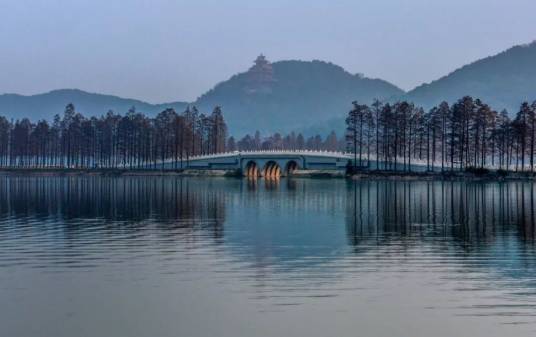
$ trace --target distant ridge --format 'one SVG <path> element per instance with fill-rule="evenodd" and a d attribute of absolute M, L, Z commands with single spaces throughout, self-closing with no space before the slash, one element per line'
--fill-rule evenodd
<path fill-rule="evenodd" d="M 424 84 L 407 93 L 405 98 L 428 109 L 444 100 L 452 102 L 465 95 L 469 95 L 480 98 L 497 110 L 507 109 L 512 116 L 518 109 L 521 103 L 526 100 L 532 101 L 536 99 L 536 42 L 513 47 L 496 55 L 487 57 L 462 67 L 447 75 L 428 84 Z"/>
<path fill-rule="evenodd" d="M 344 116 L 349 109 L 352 101 L 356 100 L 362 103 L 371 103 L 374 98 L 395 102 L 404 98 L 428 109 L 444 100 L 452 103 L 466 94 L 480 98 L 497 110 L 507 109 L 512 116 L 524 100 L 532 101 L 536 100 L 536 42 L 528 44 L 516 46 L 496 55 L 485 58 L 464 66 L 437 80 L 420 86 L 407 93 L 387 81 L 369 78 L 356 74 L 351 74 L 339 66 L 324 61 L 281 61 L 270 63 L 263 55 L 259 56 L 251 68 L 220 83 L 193 102 L 203 112 L 209 112 L 217 105 L 221 106 L 232 135 L 239 136 L 259 130 L 263 132 L 287 132 L 293 130 L 327 133 L 334 129 L 340 133 L 344 127 Z M 55 114 L 62 114 L 66 104 L 73 103 L 78 111 L 87 116 L 103 115 L 109 110 L 123 114 L 133 107 L 151 117 L 167 108 L 172 108 L 179 112 L 184 110 L 188 103 L 180 101 L 160 104 L 152 104 L 139 100 L 87 92 L 76 89 L 62 89 L 41 94 L 28 96 L 13 94 L 0 94 L 0 114 L 11 118 L 52 119 Z"/>
<path fill-rule="evenodd" d="M 96 116 L 105 114 L 107 111 L 112 110 L 116 113 L 124 114 L 133 106 L 139 111 L 143 112 L 149 115 L 154 115 L 168 107 L 180 110 L 184 109 L 188 103 L 182 102 L 175 102 L 160 104 L 151 104 L 140 100 L 123 98 L 117 96 L 94 93 L 90 93 L 77 89 L 60 89 L 41 94 L 27 96 L 15 94 L 6 94 L 0 95 L 0 114 L 14 119 L 18 119 L 26 117 L 33 120 L 42 119 L 51 120 L 55 114 L 62 114 L 67 104 L 72 102 L 75 106 L 77 111 L 87 116 Z"/>
<path fill-rule="evenodd" d="M 289 131 L 304 125 L 308 125 L 344 115 L 353 100 L 370 103 L 374 98 L 386 99 L 400 96 L 405 92 L 384 80 L 367 78 L 360 75 L 352 75 L 339 66 L 324 61 L 282 61 L 271 64 L 261 55 L 253 66 L 247 71 L 233 76 L 229 79 L 220 83 L 193 102 L 203 112 L 209 112 L 217 105 L 221 106 L 232 134 L 239 135 L 253 132 L 258 129 L 265 132 L 280 131 Z M 187 102 L 174 102 L 162 104 L 152 104 L 138 100 L 87 92 L 76 89 L 61 89 L 42 94 L 27 96 L 12 94 L 0 95 L 0 114 L 16 119 L 26 117 L 33 119 L 52 119 L 55 114 L 61 114 L 68 103 L 73 103 L 78 111 L 87 116 L 101 115 L 112 109 L 115 113 L 126 113 L 133 105 L 138 110 L 152 116 L 167 108 L 173 108 L 179 112 L 185 109 Z"/>
<path fill-rule="evenodd" d="M 428 84 L 424 84 L 410 91 L 406 94 L 391 100 L 393 102 L 404 99 L 428 109 L 444 101 L 452 103 L 466 95 L 470 95 L 476 98 L 480 98 L 498 112 L 507 109 L 511 117 L 515 115 L 523 101 L 536 101 L 536 42 L 515 46 L 496 55 L 484 58 L 462 67 L 443 77 Z M 297 130 L 307 135 L 316 134 L 326 134 L 332 130 L 344 130 L 344 118 L 340 117 L 303 126 Z"/>

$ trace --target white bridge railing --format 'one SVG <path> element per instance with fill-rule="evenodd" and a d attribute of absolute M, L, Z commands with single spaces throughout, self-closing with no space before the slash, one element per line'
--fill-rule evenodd
<path fill-rule="evenodd" d="M 332 151 L 322 150 L 255 150 L 253 151 L 233 151 L 220 153 L 192 156 L 188 158 L 183 156 L 182 160 L 184 163 L 200 160 L 207 160 L 219 158 L 224 158 L 236 156 L 260 156 L 264 155 L 271 156 L 275 156 L 279 155 L 286 156 L 315 156 L 328 157 L 342 159 L 354 159 L 354 154 L 349 152 Z M 373 153 L 368 154 L 364 153 L 361 156 L 363 162 L 376 161 L 376 157 Z M 426 166 L 427 164 L 425 160 L 419 160 L 412 157 L 411 162 L 411 166 Z M 178 160 L 174 158 L 168 158 L 163 161 L 161 160 L 157 161 L 157 164 L 163 164 L 176 162 Z M 441 167 L 440 162 L 430 162 L 430 167 Z M 404 161 L 403 158 L 398 158 L 394 161 L 399 165 L 403 165 Z M 359 161 L 359 154 L 357 154 L 358 159 Z M 405 162 L 408 162 L 407 157 Z"/>
<path fill-rule="evenodd" d="M 213 154 L 193 156 L 188 159 L 189 161 L 202 160 L 206 160 L 236 156 L 259 156 L 266 155 L 275 156 L 279 155 L 312 156 L 318 156 L 342 159 L 354 159 L 354 153 L 337 151 L 315 150 L 257 150 L 253 151 L 235 151 Z M 427 162 L 424 158 L 420 160 L 413 157 L 410 161 L 408 158 L 397 157 L 393 162 L 395 162 L 399 165 L 410 164 L 413 166 L 427 166 Z M 362 152 L 361 159 L 364 162 L 376 161 L 376 156 L 372 153 L 367 154 Z M 441 167 L 441 162 L 439 161 L 434 162 L 430 161 L 429 164 L 430 167 Z M 176 161 L 174 159 L 168 159 L 163 162 L 165 163 Z M 360 157 L 358 153 L 356 156 L 358 161 Z"/>
<path fill-rule="evenodd" d="M 350 158 L 353 154 L 342 152 L 335 151 L 315 150 L 257 150 L 253 151 L 235 151 L 219 153 L 212 154 L 200 155 L 189 157 L 190 161 L 194 160 L 198 160 L 218 158 L 236 156 L 259 155 L 314 155 L 331 157 L 344 158 Z M 174 161 L 174 159 L 170 159 L 169 161 Z"/>
<path fill-rule="evenodd" d="M 182 163 L 191 163 L 192 161 L 231 157 L 238 156 L 260 156 L 264 155 L 271 156 L 275 156 L 279 155 L 286 156 L 315 156 L 328 157 L 340 159 L 354 159 L 354 154 L 349 152 L 318 150 L 256 150 L 252 151 L 235 151 L 193 156 L 188 158 L 184 156 L 182 158 Z M 395 162 L 398 170 L 404 170 L 406 165 L 414 167 L 428 167 L 437 169 L 444 166 L 445 170 L 451 170 L 450 162 L 445 161 L 441 164 L 441 159 L 431 160 L 412 158 L 406 158 L 399 157 L 386 163 L 392 166 Z M 363 162 L 376 162 L 376 157 L 374 153 L 362 153 L 361 157 Z M 155 163 L 161 165 L 178 161 L 174 158 L 170 158 L 163 160 L 159 160 Z M 492 169 L 496 169 L 501 168 L 497 165 L 492 165 L 488 164 L 485 168 Z M 531 166 L 526 166 L 524 170 L 529 171 Z M 459 169 L 459 164 L 455 164 L 454 169 Z M 380 162 L 384 165 L 383 158 L 380 158 Z M 357 154 L 357 159 L 359 162 L 359 154 Z M 153 162 L 146 165 L 153 165 Z"/>
<path fill-rule="evenodd" d="M 200 160 L 207 160 L 219 158 L 223 158 L 237 156 L 260 156 L 264 155 L 273 156 L 281 155 L 288 156 L 318 156 L 353 160 L 356 155 L 358 163 L 360 161 L 359 156 L 349 152 L 318 150 L 256 150 L 252 151 L 234 151 L 193 156 L 189 157 L 183 156 L 182 159 L 176 158 L 168 158 L 164 160 L 158 160 L 156 162 L 148 162 L 143 165 L 147 166 L 158 165 L 173 163 L 179 160 L 185 164 Z M 434 161 L 425 159 L 409 158 L 398 157 L 395 159 L 390 159 L 388 163 L 383 162 L 384 158 L 380 158 L 378 165 L 389 165 L 391 168 L 396 162 L 397 170 L 404 170 L 407 166 L 438 169 L 444 167 L 445 170 L 460 170 L 459 163 L 456 163 L 452 169 L 450 161 L 446 160 L 442 163 L 440 158 Z M 374 153 L 361 153 L 361 160 L 365 163 L 374 162 L 378 161 Z M 488 163 L 484 168 L 495 170 L 501 168 L 498 164 L 492 165 Z M 525 165 L 524 169 L 520 166 L 520 171 L 531 171 L 530 165 Z M 510 164 L 508 169 L 512 169 L 514 164 Z"/>

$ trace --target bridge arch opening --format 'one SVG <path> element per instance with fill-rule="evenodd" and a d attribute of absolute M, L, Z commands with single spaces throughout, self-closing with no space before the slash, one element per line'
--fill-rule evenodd
<path fill-rule="evenodd" d="M 299 167 L 297 162 L 293 160 L 290 160 L 286 165 L 285 172 L 287 176 L 289 176 L 293 174 Z"/>
<path fill-rule="evenodd" d="M 279 165 L 274 161 L 268 161 L 265 165 L 263 171 L 263 176 L 268 179 L 280 178 L 281 174 L 281 169 Z"/>
<path fill-rule="evenodd" d="M 245 171 L 245 175 L 246 177 L 255 178 L 259 177 L 260 173 L 256 162 L 254 161 L 250 161 L 246 164 Z"/>

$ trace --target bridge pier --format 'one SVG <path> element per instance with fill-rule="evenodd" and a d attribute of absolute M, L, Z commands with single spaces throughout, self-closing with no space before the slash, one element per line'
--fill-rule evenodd
<path fill-rule="evenodd" d="M 279 164 L 275 161 L 271 161 L 273 160 L 267 162 L 264 166 L 263 173 L 264 177 L 268 179 L 279 178 L 281 175 L 281 170 Z"/>

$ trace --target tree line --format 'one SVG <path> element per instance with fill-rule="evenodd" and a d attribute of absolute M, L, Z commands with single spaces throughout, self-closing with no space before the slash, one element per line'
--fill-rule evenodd
<path fill-rule="evenodd" d="M 33 123 L 26 118 L 14 122 L 0 116 L 0 166 L 5 167 L 34 168 L 54 167 L 63 168 L 138 168 L 156 166 L 157 162 L 168 159 L 175 159 L 175 168 L 181 168 L 190 157 L 197 155 L 224 152 L 227 139 L 227 128 L 221 108 L 216 106 L 210 114 L 200 113 L 196 107 L 188 107 L 183 113 L 178 113 L 172 109 L 166 109 L 153 118 L 148 117 L 132 108 L 123 116 L 110 111 L 103 116 L 88 118 L 77 112 L 73 104 L 67 104 L 62 117 L 56 115 L 51 123 L 44 120 Z"/>
<path fill-rule="evenodd" d="M 62 116 L 56 115 L 52 121 L 41 120 L 34 123 L 25 118 L 14 122 L 0 116 L 0 167 L 42 168 L 48 167 L 69 168 L 156 168 L 159 161 L 172 159 L 176 169 L 183 168 L 192 156 L 230 151 L 277 150 L 316 150 L 339 151 L 345 148 L 354 154 L 354 167 L 367 165 L 370 160 L 378 159 L 378 170 L 409 170 L 417 162 L 429 169 L 456 170 L 491 167 L 506 170 L 534 170 L 536 146 L 536 103 L 523 102 L 514 117 L 510 118 L 507 111 L 498 112 L 479 99 L 465 96 L 450 106 L 446 101 L 427 111 L 407 101 L 386 103 L 375 100 L 370 106 L 354 102 L 346 118 L 346 135 L 340 140 L 333 131 L 324 139 L 319 135 L 306 138 L 300 133 L 292 132 L 286 135 L 276 133 L 262 138 L 259 131 L 236 140 L 229 136 L 221 107 L 215 107 L 210 114 L 200 113 L 196 107 L 187 107 L 185 111 L 178 113 L 172 109 L 166 109 L 154 117 L 149 117 L 132 108 L 123 116 L 110 111 L 102 116 L 88 118 L 77 112 L 73 104 L 68 104 Z"/>
<path fill-rule="evenodd" d="M 259 130 L 252 136 L 248 134 L 237 141 L 233 136 L 229 137 L 226 124 L 220 107 L 215 107 L 211 114 L 200 113 L 196 107 L 188 107 L 181 114 L 172 109 L 166 109 L 153 118 L 147 116 L 139 112 L 133 106 L 124 116 L 110 111 L 99 117 L 87 117 L 76 111 L 74 104 L 68 104 L 62 116 L 56 115 L 52 121 L 40 120 L 34 123 L 27 118 L 11 121 L 0 115 L 0 167 L 27 168 L 141 168 L 157 167 L 158 162 L 173 159 L 176 170 L 186 166 L 189 159 L 194 156 L 232 151 L 279 150 L 296 150 L 339 151 L 344 149 L 345 143 L 344 138 L 339 139 L 333 130 L 325 139 L 317 135 L 306 138 L 300 133 L 291 132 L 285 136 L 278 132 L 262 138 Z"/>
<path fill-rule="evenodd" d="M 291 132 L 285 136 L 280 133 L 275 133 L 266 137 L 262 138 L 260 132 L 257 130 L 253 136 L 248 134 L 243 137 L 239 140 L 235 141 L 234 137 L 230 137 L 228 143 L 228 148 L 231 152 L 235 150 L 242 151 L 273 150 L 301 150 L 324 151 L 342 151 L 345 147 L 345 138 L 338 139 L 336 134 L 333 130 L 324 140 L 321 135 L 317 135 L 306 138 L 300 133 Z"/>
<path fill-rule="evenodd" d="M 370 159 L 378 158 L 378 169 L 411 171 L 412 164 L 418 162 L 430 169 L 453 170 L 484 169 L 490 167 L 506 170 L 534 170 L 534 162 L 536 139 L 536 101 L 531 104 L 527 102 L 522 103 L 514 118 L 510 118 L 506 110 L 498 112 L 482 101 L 466 95 L 450 106 L 446 101 L 427 111 L 409 102 L 385 103 L 375 100 L 370 106 L 354 102 L 346 118 L 346 133 L 347 149 L 354 154 L 354 169 L 360 166 L 366 166 Z"/>

